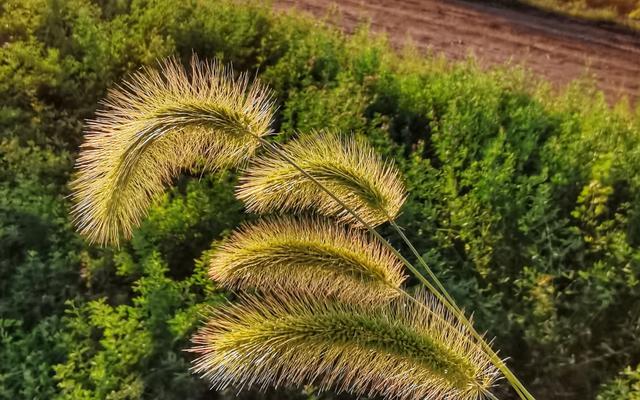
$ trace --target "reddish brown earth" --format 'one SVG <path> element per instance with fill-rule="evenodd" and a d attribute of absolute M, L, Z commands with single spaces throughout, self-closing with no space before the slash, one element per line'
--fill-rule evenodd
<path fill-rule="evenodd" d="M 613 102 L 624 95 L 635 101 L 640 93 L 640 34 L 617 28 L 550 14 L 531 9 L 513 9 L 490 5 L 453 0 L 344 0 L 337 2 L 321 0 L 275 0 L 275 7 L 281 9 L 296 8 L 307 11 L 317 16 L 325 16 L 331 10 L 337 8 L 339 17 L 328 19 L 336 22 L 349 33 L 361 22 L 369 21 L 373 31 L 386 32 L 392 44 L 400 46 L 409 38 L 418 49 L 441 53 L 451 59 L 460 60 L 471 54 L 475 55 L 484 67 L 505 63 L 522 64 L 533 71 L 546 77 L 559 87 L 587 73 L 595 76 L 598 87 L 605 92 L 609 101 Z"/>

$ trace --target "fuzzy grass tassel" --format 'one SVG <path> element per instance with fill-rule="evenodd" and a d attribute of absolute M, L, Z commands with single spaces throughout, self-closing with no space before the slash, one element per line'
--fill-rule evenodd
<path fill-rule="evenodd" d="M 265 219 L 252 224 L 247 224 L 232 234 L 230 238 L 217 249 L 211 261 L 210 274 L 212 279 L 231 289 L 257 289 L 264 291 L 283 289 L 287 291 L 302 291 L 333 294 L 344 300 L 355 301 L 379 299 L 384 300 L 399 295 L 399 289 L 405 278 L 402 272 L 402 263 L 387 249 L 363 231 L 339 226 L 333 221 L 320 218 L 303 218 L 284 217 L 277 219 Z"/>
<path fill-rule="evenodd" d="M 317 297 L 293 296 L 289 294 L 268 298 L 244 297 L 239 304 L 219 307 L 209 321 L 193 338 L 195 345 L 191 350 L 199 355 L 194 365 L 194 371 L 209 379 L 216 390 L 232 386 L 240 388 L 256 387 L 260 388 L 314 384 L 322 391 L 331 390 L 357 395 L 393 399 L 471 400 L 484 398 L 498 376 L 495 368 L 477 343 L 472 342 L 467 331 L 429 296 L 417 296 L 427 307 L 421 307 L 400 298 L 384 305 L 365 305 L 361 303 L 341 303 Z"/>
<path fill-rule="evenodd" d="M 173 59 L 164 62 L 159 70 L 146 69 L 134 74 L 116 90 L 110 91 L 95 119 L 87 123 L 86 138 L 77 161 L 77 176 L 71 185 L 75 202 L 73 213 L 77 227 L 92 242 L 103 244 L 116 244 L 121 236 L 130 237 L 133 228 L 140 224 L 151 202 L 180 171 L 198 166 L 208 171 L 237 165 L 247 160 L 259 146 L 261 137 L 270 134 L 270 126 L 274 110 L 270 91 L 259 83 L 250 84 L 246 74 L 234 79 L 232 72 L 216 63 L 199 62 L 194 56 L 189 72 Z"/>
<path fill-rule="evenodd" d="M 273 150 L 251 163 L 244 176 L 240 178 L 240 184 L 236 192 L 238 198 L 245 203 L 248 211 L 260 213 L 293 211 L 298 212 L 311 209 L 324 215 L 337 217 L 339 221 L 362 227 L 360 222 L 286 159 L 287 157 L 308 173 L 360 216 L 365 223 L 376 226 L 397 216 L 406 196 L 400 173 L 394 165 L 383 161 L 367 143 L 361 140 L 332 133 L 323 132 L 306 135 L 285 145 L 283 151 L 286 156 Z"/>

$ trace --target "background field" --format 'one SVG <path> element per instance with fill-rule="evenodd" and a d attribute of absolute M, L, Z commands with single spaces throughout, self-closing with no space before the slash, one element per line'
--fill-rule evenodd
<path fill-rule="evenodd" d="M 636 0 L 522 0 L 521 2 L 545 9 L 568 14 L 574 16 L 599 21 L 605 21 L 617 23 L 628 26 L 633 29 L 640 29 L 640 3 Z"/>
<path fill-rule="evenodd" d="M 437 56 L 441 54 L 450 60 L 463 61 L 471 55 L 481 67 L 512 65 L 524 67 L 545 78 L 556 87 L 563 87 L 573 80 L 588 77 L 604 92 L 611 105 L 626 97 L 635 102 L 640 91 L 640 31 L 631 30 L 612 23 L 600 23 L 568 16 L 562 13 L 554 13 L 513 1 L 409 0 L 345 0 L 338 2 L 319 0 L 275 0 L 274 7 L 279 10 L 293 10 L 308 12 L 347 32 L 351 32 L 366 23 L 373 32 L 385 34 L 394 47 L 401 48 L 408 43 L 419 51 Z"/>
<path fill-rule="evenodd" d="M 246 216 L 231 192 L 235 176 L 229 173 L 203 177 L 184 175 L 156 204 L 131 241 L 118 248 L 91 248 L 74 232 L 69 217 L 68 185 L 84 119 L 91 117 L 105 91 L 134 69 L 171 54 L 187 61 L 194 52 L 256 73 L 276 90 L 279 108 L 275 129 L 283 133 L 283 141 L 294 134 L 324 127 L 366 135 L 381 153 L 398 161 L 411 193 L 400 222 L 459 302 L 474 313 L 479 327 L 496 337 L 496 346 L 539 399 L 638 399 L 640 380 L 640 283 L 640 113 L 623 102 L 612 108 L 590 81 L 575 82 L 559 95 L 523 70 L 500 66 L 485 72 L 472 60 L 454 63 L 409 52 L 393 53 L 386 42 L 359 29 L 352 38 L 303 16 L 276 14 L 265 6 L 216 1 L 68 0 L 8 0 L 0 5 L 0 204 L 0 399 L 179 399 L 234 398 L 236 392 L 214 393 L 188 370 L 190 356 L 183 351 L 205 305 L 215 305 L 227 296 L 205 277 L 208 251 Z M 313 387 L 260 394 L 249 392 L 243 398 L 314 399 Z"/>

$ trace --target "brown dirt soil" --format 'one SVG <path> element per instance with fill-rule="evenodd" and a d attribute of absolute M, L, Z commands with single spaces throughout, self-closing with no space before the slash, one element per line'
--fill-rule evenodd
<path fill-rule="evenodd" d="M 400 46 L 409 38 L 418 49 L 431 51 L 436 54 L 442 53 L 448 58 L 456 60 L 464 59 L 470 54 L 475 55 L 483 66 L 499 65 L 508 62 L 523 65 L 548 79 L 558 87 L 562 87 L 570 81 L 588 74 L 595 76 L 598 87 L 605 92 L 608 100 L 613 103 L 624 95 L 636 102 L 640 93 L 640 33 L 551 14 L 529 8 L 519 9 L 454 0 L 344 0 L 337 2 L 321 0 L 275 0 L 274 7 L 283 10 L 293 7 L 324 17 L 331 10 L 337 8 L 339 17 L 328 20 L 338 22 L 345 31 L 350 32 L 361 22 L 369 21 L 373 31 L 386 32 L 392 44 Z"/>

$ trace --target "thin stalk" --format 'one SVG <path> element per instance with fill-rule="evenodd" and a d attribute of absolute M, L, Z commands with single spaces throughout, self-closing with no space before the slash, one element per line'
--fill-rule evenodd
<path fill-rule="evenodd" d="M 441 292 L 446 298 L 449 303 L 456 308 L 460 312 L 462 312 L 458 307 L 453 299 L 446 290 L 437 277 L 423 259 L 413 245 L 406 236 L 400 226 L 396 224 L 393 220 L 389 218 L 388 221 L 390 224 L 400 236 L 406 245 L 407 245 L 421 265 L 427 272 L 429 276 L 435 283 Z"/>
<path fill-rule="evenodd" d="M 425 304 L 417 299 L 417 298 L 402 288 L 394 287 L 390 285 L 387 287 L 389 287 L 416 305 L 424 309 L 428 313 L 439 320 L 445 322 L 449 322 L 446 318 L 439 314 L 435 312 Z"/>
<path fill-rule="evenodd" d="M 354 210 L 343 202 L 315 178 L 302 168 L 292 159 L 276 145 L 263 139 L 261 141 L 268 146 L 315 184 L 354 217 L 359 222 L 387 248 L 410 269 L 412 273 L 420 275 L 418 270 L 396 249 L 381 235 L 369 224 L 364 221 Z M 436 295 L 440 301 L 446 302 L 439 293 L 437 289 L 429 282 L 425 280 L 423 283 L 431 291 Z"/>
<path fill-rule="evenodd" d="M 442 321 L 449 322 L 439 314 L 434 312 L 422 302 L 418 300 L 404 289 L 396 287 L 388 286 L 407 299 L 423 309 L 434 317 Z M 483 393 L 492 400 L 500 400 L 488 390 L 482 389 Z M 513 389 L 520 395 L 520 393 L 517 389 Z M 480 343 L 484 342 L 481 338 Z"/>
<path fill-rule="evenodd" d="M 387 248 L 402 261 L 405 266 L 419 279 L 421 283 L 458 318 L 465 324 L 472 334 L 479 342 L 492 360 L 504 375 L 521 399 L 526 400 L 535 400 L 513 373 L 502 361 L 486 342 L 483 337 L 479 335 L 471 323 L 464 315 L 445 289 L 404 234 L 396 224 L 389 217 L 389 220 L 416 256 L 423 266 L 441 289 L 443 294 L 417 270 L 418 269 L 403 256 L 381 235 L 369 224 L 364 221 L 355 211 L 336 196 L 320 182 L 301 167 L 283 151 L 276 145 L 261 137 L 260 141 L 274 151 L 316 185 L 348 212 L 359 222 Z"/>
<path fill-rule="evenodd" d="M 480 341 L 485 349 L 503 373 L 507 379 L 518 393 L 520 395 L 528 400 L 536 400 L 527 390 L 524 386 L 485 341 L 481 337 L 477 332 L 453 299 L 413 245 L 403 232 L 400 226 L 395 223 L 391 218 L 388 221 L 409 248 L 418 261 L 425 270 L 444 296 L 451 307 L 453 307 L 459 316 L 467 326 L 471 327 L 472 334 Z M 426 278 L 418 272 L 416 272 L 417 277 L 422 281 L 426 281 Z"/>
<path fill-rule="evenodd" d="M 463 320 L 463 323 L 469 328 L 473 335 L 480 345 L 505 376 L 512 386 L 512 387 L 521 399 L 531 399 L 535 400 L 530 393 L 526 392 L 526 388 L 517 386 L 522 384 L 508 368 L 485 341 L 484 338 L 479 335 L 468 320 Z M 439 315 L 432 313 L 428 307 L 403 289 L 399 288 L 393 288 L 403 296 L 417 305 L 431 313 L 434 317 L 441 318 Z M 484 392 L 491 398 L 497 400 L 494 395 L 489 392 Z"/>

